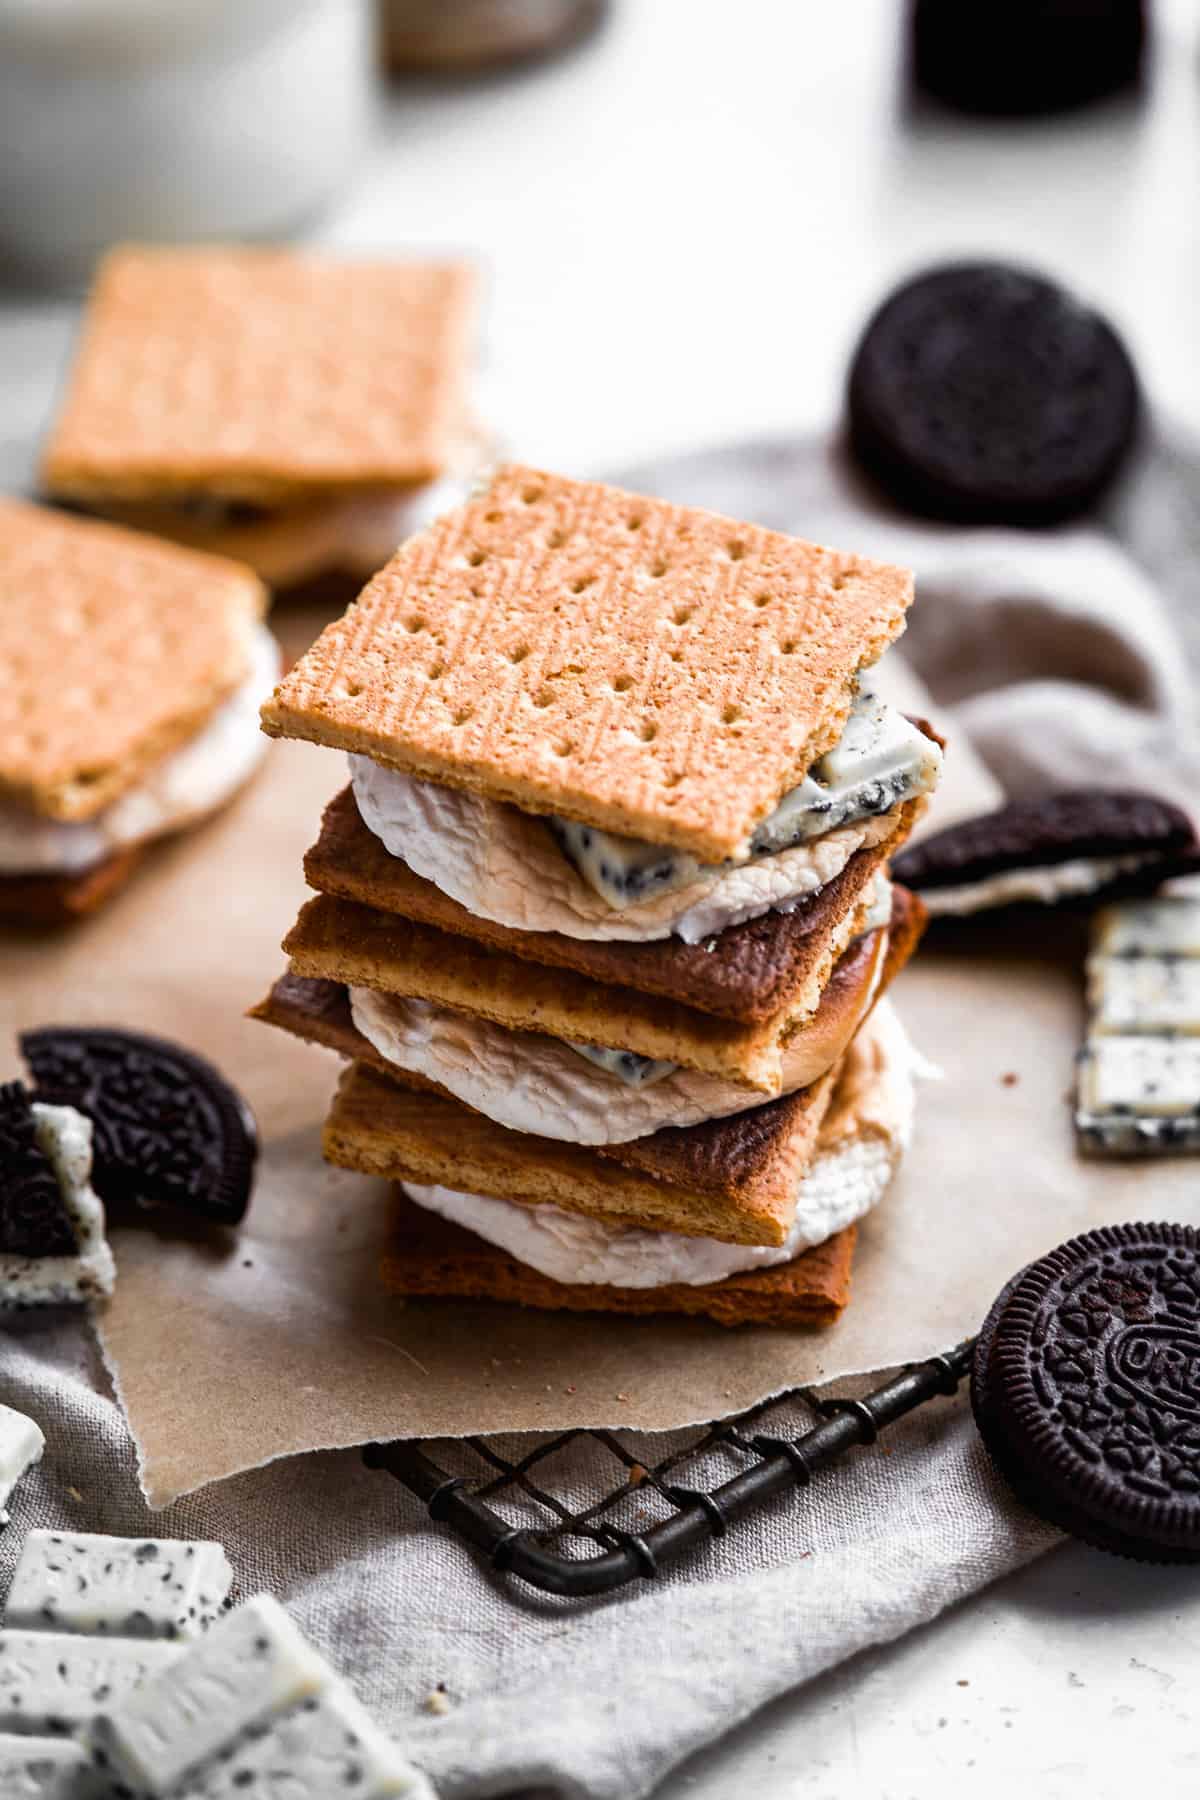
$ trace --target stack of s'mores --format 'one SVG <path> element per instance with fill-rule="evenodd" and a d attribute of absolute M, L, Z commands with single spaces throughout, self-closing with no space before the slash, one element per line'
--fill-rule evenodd
<path fill-rule="evenodd" d="M 922 909 L 886 872 L 939 777 L 939 742 L 878 698 L 871 668 L 902 629 L 913 586 L 906 572 L 702 511 L 508 466 L 481 493 L 406 544 L 291 671 L 262 712 L 265 730 L 350 752 L 350 784 L 331 804 L 304 868 L 315 890 L 284 943 L 291 965 L 255 1015 L 349 1058 L 324 1130 L 331 1161 L 402 1183 L 384 1276 L 396 1293 L 494 1297 L 547 1308 L 707 1314 L 723 1322 L 829 1323 L 846 1302 L 855 1224 L 881 1197 L 912 1125 L 913 1053 L 883 994 L 920 937 Z"/>

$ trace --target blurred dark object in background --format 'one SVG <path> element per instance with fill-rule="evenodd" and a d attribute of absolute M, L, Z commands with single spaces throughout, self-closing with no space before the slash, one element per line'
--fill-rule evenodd
<path fill-rule="evenodd" d="M 913 0 L 911 11 L 911 74 L 917 88 L 959 111 L 988 116 L 1028 116 L 1069 111 L 1138 83 L 1148 30 L 1146 0 Z"/>
<path fill-rule="evenodd" d="M 918 274 L 887 297 L 866 326 L 851 363 L 847 394 L 851 448 L 860 464 L 902 505 L 919 514 L 960 522 L 1037 526 L 1055 523 L 1089 508 L 1115 476 L 1134 443 L 1140 407 L 1137 376 L 1125 346 L 1107 321 L 1051 281 L 1034 272 L 993 262 L 948 264 Z"/>
<path fill-rule="evenodd" d="M 507 63 L 545 56 L 573 45 L 598 25 L 608 10 L 608 0 L 379 0 L 382 51 L 385 64 L 393 73 L 424 72 L 466 73 Z"/>

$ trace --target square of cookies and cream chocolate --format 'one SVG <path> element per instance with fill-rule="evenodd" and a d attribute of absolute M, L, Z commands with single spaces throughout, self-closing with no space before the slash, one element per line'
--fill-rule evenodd
<path fill-rule="evenodd" d="M 385 561 L 403 538 L 459 498 L 484 457 L 482 444 L 465 411 L 476 302 L 475 271 L 463 261 L 357 261 L 280 249 L 235 247 L 170 249 L 133 246 L 115 249 L 99 267 L 56 424 L 44 449 L 41 478 L 46 494 L 130 525 L 248 563 L 276 590 L 342 577 L 357 586 Z"/>
<path fill-rule="evenodd" d="M 848 1256 L 819 1258 L 816 1288 L 801 1269 L 806 1253 L 844 1233 L 880 1196 L 911 1126 L 912 1057 L 883 995 L 922 931 L 921 903 L 888 880 L 888 858 L 910 832 L 940 771 L 940 742 L 877 699 L 869 669 L 902 627 L 912 585 L 905 572 L 704 512 L 515 466 L 403 548 L 292 670 L 262 711 L 265 730 L 349 751 L 352 782 L 330 805 L 304 870 L 315 890 L 283 944 L 290 967 L 255 1014 L 350 1060 L 325 1130 L 332 1161 L 401 1180 L 415 1206 L 490 1245 L 491 1287 L 479 1256 L 442 1258 L 443 1289 L 557 1305 L 807 1320 L 842 1305 Z M 386 1279 L 429 1291 L 409 1254 L 388 1261 Z"/>
<path fill-rule="evenodd" d="M 0 694 L 0 919 L 35 924 L 59 922 L 90 910 L 123 882 L 144 844 L 213 812 L 243 785 L 262 757 L 257 708 L 279 674 L 278 646 L 262 622 L 266 592 L 249 568 L 140 534 L 0 497 L 0 635 L 6 679 Z"/>

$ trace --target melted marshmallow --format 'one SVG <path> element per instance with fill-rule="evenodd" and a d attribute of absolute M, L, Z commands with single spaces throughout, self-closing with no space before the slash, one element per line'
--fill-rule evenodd
<path fill-rule="evenodd" d="M 264 753 L 266 741 L 259 728 L 259 708 L 279 677 L 279 647 L 267 627 L 255 626 L 249 647 L 250 669 L 242 683 L 220 706 L 197 735 L 177 749 L 91 820 L 73 822 L 42 819 L 10 803 L 0 802 L 0 873 L 76 872 L 89 868 L 119 849 L 174 831 L 222 806 L 248 778 Z"/>

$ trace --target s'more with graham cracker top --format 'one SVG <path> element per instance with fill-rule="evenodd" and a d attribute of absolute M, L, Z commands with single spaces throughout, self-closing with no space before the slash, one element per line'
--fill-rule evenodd
<path fill-rule="evenodd" d="M 121 887 L 149 842 L 187 827 L 226 804 L 254 773 L 263 751 L 257 708 L 280 674 L 279 647 L 262 622 L 266 592 L 251 569 L 227 559 L 189 551 L 148 536 L 0 496 L 0 760 L 0 923 L 54 926 L 88 914 Z"/>
<path fill-rule="evenodd" d="M 913 583 L 905 571 L 690 508 L 511 465 L 465 505 L 408 542 L 290 672 L 263 709 L 264 730 L 348 752 L 351 784 L 331 802 L 304 868 L 314 890 L 284 942 L 290 966 L 254 1015 L 347 1058 L 323 1137 L 329 1160 L 398 1183 L 384 1281 L 398 1294 L 488 1297 L 543 1308 L 704 1314 L 723 1323 L 829 1324 L 846 1302 L 856 1221 L 881 1199 L 912 1127 L 914 1054 L 884 992 L 917 945 L 925 916 L 918 900 L 888 880 L 888 858 L 906 839 L 940 774 L 940 741 L 877 697 L 872 668 L 903 627 Z"/>
<path fill-rule="evenodd" d="M 358 261 L 275 248 L 155 248 L 128 245 L 112 251 L 98 268 L 58 417 L 43 453 L 41 479 L 48 497 L 249 564 L 275 591 L 339 592 L 343 604 L 413 530 L 462 498 L 485 455 L 480 433 L 467 417 L 467 390 L 477 300 L 475 271 L 464 261 Z"/>

